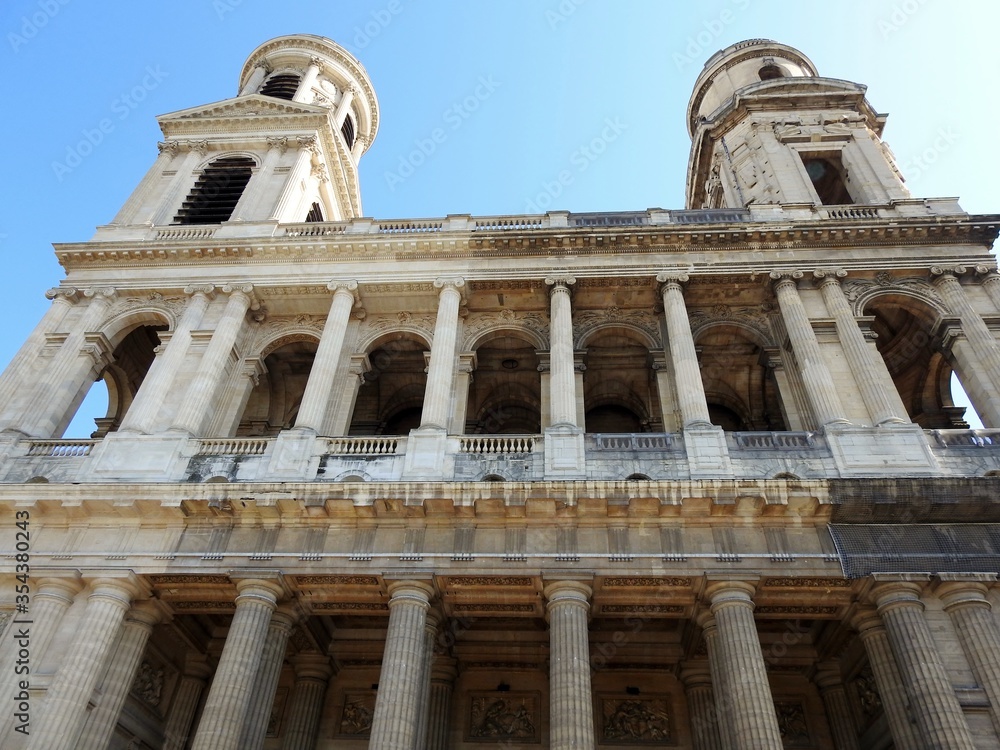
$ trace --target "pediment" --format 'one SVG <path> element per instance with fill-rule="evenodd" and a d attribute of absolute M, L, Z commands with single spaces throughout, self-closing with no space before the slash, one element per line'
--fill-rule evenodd
<path fill-rule="evenodd" d="M 326 107 L 295 102 L 255 94 L 247 96 L 238 97 L 182 110 L 159 116 L 158 120 L 161 124 L 200 120 L 237 119 L 252 117 L 311 116 L 328 114 Z"/>

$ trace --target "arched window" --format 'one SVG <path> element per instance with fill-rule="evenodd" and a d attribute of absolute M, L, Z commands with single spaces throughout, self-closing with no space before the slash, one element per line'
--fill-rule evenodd
<path fill-rule="evenodd" d="M 208 224 L 221 223 L 229 220 L 250 179 L 255 162 L 248 157 L 238 156 L 217 158 L 203 170 L 174 220 L 174 224 Z"/>
<path fill-rule="evenodd" d="M 349 149 L 352 148 L 355 140 L 355 128 L 354 123 L 350 115 L 347 115 L 341 128 L 341 132 Z"/>
<path fill-rule="evenodd" d="M 287 100 L 292 100 L 300 84 L 300 78 L 298 75 L 286 73 L 280 73 L 271 76 L 264 84 L 260 91 L 261 94 Z"/>
<path fill-rule="evenodd" d="M 758 74 L 761 81 L 771 80 L 784 77 L 784 73 L 779 66 L 772 64 L 768 64 L 759 69 Z"/>
<path fill-rule="evenodd" d="M 847 188 L 844 167 L 839 155 L 832 155 L 816 156 L 802 154 L 803 162 L 807 173 L 821 203 L 825 205 L 842 205 L 851 204 L 855 202 Z"/>

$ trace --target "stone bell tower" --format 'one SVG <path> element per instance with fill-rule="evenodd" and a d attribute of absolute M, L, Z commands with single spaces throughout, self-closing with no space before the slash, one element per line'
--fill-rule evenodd
<path fill-rule="evenodd" d="M 315 35 L 294 35 L 272 39 L 254 50 L 242 68 L 237 97 L 172 113 L 157 118 L 166 139 L 160 143 L 160 156 L 109 227 L 101 227 L 97 238 L 124 239 L 153 227 L 223 224 L 216 236 L 241 236 L 261 230 L 245 228 L 246 224 L 333 221 L 345 221 L 362 215 L 357 163 L 375 138 L 378 126 L 378 104 L 370 78 L 353 56 L 331 40 Z M 196 230 L 175 230 L 178 236 L 198 237 Z"/>
<path fill-rule="evenodd" d="M 698 78 L 687 111 L 688 128 L 693 141 L 687 178 L 686 204 L 688 208 L 739 208 L 764 204 L 835 205 L 904 205 L 911 199 L 887 146 L 880 140 L 887 116 L 875 112 L 865 97 L 865 85 L 818 76 L 814 63 L 793 47 L 763 39 L 754 39 L 732 45 L 711 56 Z"/>

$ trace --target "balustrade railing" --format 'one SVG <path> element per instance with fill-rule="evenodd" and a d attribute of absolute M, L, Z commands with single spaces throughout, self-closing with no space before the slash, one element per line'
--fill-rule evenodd
<path fill-rule="evenodd" d="M 28 446 L 28 457 L 37 457 L 61 458 L 68 457 L 84 457 L 89 455 L 94 447 L 101 441 L 98 440 L 30 440 Z"/>
<path fill-rule="evenodd" d="M 1000 448 L 1000 429 L 976 429 L 972 430 L 937 430 L 931 431 L 939 445 L 943 447 L 974 448 Z"/>
<path fill-rule="evenodd" d="M 475 220 L 475 231 L 503 231 L 526 230 L 541 228 L 543 221 L 542 217 L 520 216 L 514 216 L 510 217 L 485 217 Z"/>
<path fill-rule="evenodd" d="M 822 448 L 822 443 L 813 432 L 735 432 L 730 434 L 736 447 L 749 450 L 810 450 Z"/>
<path fill-rule="evenodd" d="M 540 436 L 529 435 L 525 436 L 502 435 L 498 436 L 460 436 L 460 452 L 475 454 L 494 454 L 527 453 L 532 452 L 536 444 L 541 440 Z"/>
<path fill-rule="evenodd" d="M 344 233 L 346 229 L 346 224 L 339 223 L 317 222 L 285 225 L 284 232 L 285 236 L 294 237 L 312 237 L 336 235 Z"/>
<path fill-rule="evenodd" d="M 327 439 L 326 453 L 332 455 L 396 455 L 399 447 L 399 437 L 336 437 Z"/>
<path fill-rule="evenodd" d="M 378 232 L 382 234 L 425 233 L 442 232 L 443 222 L 430 220 L 431 221 L 391 221 L 378 223 Z"/>
<path fill-rule="evenodd" d="M 662 433 L 628 433 L 626 434 L 593 434 L 595 449 L 603 451 L 667 451 L 678 445 L 677 435 Z"/>
<path fill-rule="evenodd" d="M 272 440 L 268 438 L 224 438 L 220 439 L 200 439 L 197 455 L 263 455 Z"/>
<path fill-rule="evenodd" d="M 213 226 L 181 226 L 177 227 L 169 227 L 156 230 L 155 239 L 159 240 L 198 239 L 207 239 L 213 237 L 217 227 Z"/>

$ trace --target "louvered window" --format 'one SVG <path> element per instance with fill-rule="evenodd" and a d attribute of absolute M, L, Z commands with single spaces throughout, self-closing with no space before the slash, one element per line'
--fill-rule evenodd
<path fill-rule="evenodd" d="M 239 156 L 219 158 L 207 166 L 202 172 L 174 220 L 174 224 L 208 224 L 221 223 L 229 220 L 251 176 L 254 162 L 251 158 Z"/>
<path fill-rule="evenodd" d="M 311 207 L 308 213 L 305 222 L 322 222 L 324 221 L 322 209 L 319 203 L 314 202 Z"/>
<path fill-rule="evenodd" d="M 352 148 L 355 140 L 355 133 L 354 124 L 352 118 L 348 115 L 345 119 L 341 129 L 341 132 L 344 138 L 348 148 Z"/>
<path fill-rule="evenodd" d="M 260 94 L 288 100 L 292 100 L 299 86 L 300 80 L 300 76 L 293 74 L 277 74 L 270 77 L 260 90 Z"/>

